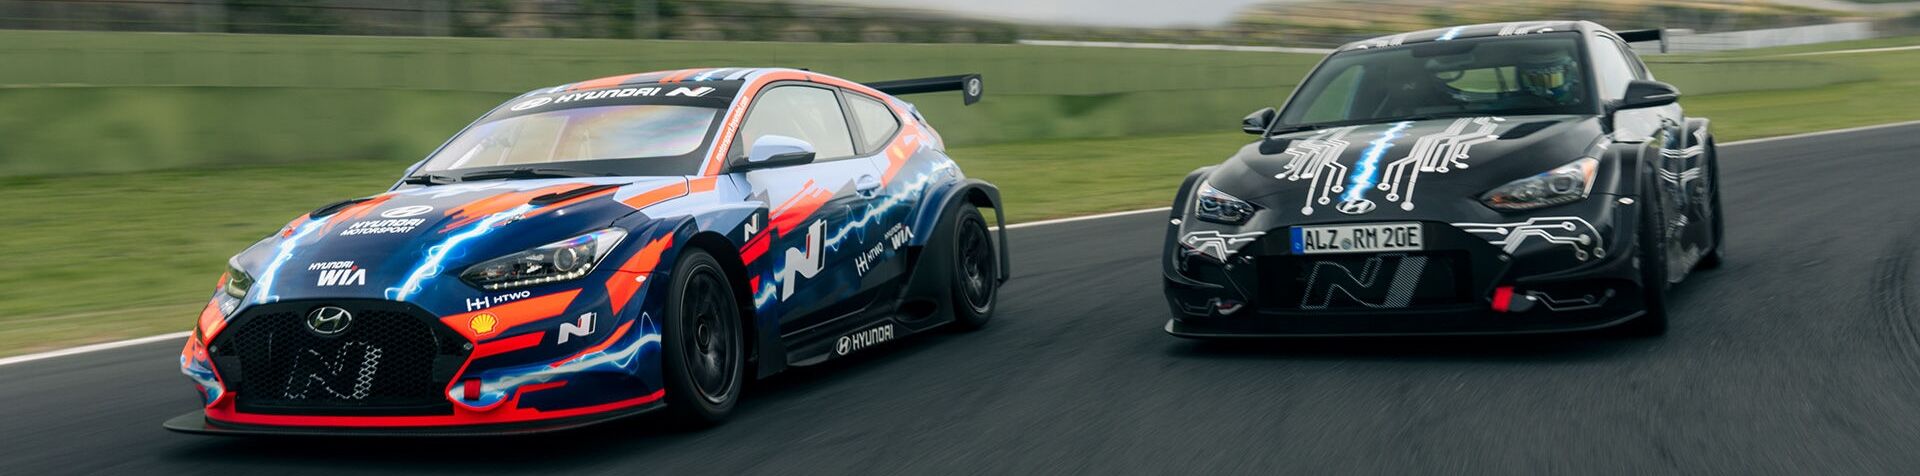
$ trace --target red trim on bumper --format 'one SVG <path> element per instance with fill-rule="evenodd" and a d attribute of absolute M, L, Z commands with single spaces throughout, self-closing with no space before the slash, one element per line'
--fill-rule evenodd
<path fill-rule="evenodd" d="M 620 410 L 658 402 L 664 397 L 664 390 L 659 390 L 647 395 L 625 400 L 590 406 L 550 411 L 517 408 L 519 393 L 506 405 L 506 409 L 487 412 L 470 411 L 456 406 L 453 415 L 419 416 L 315 416 L 247 414 L 234 411 L 231 399 L 223 399 L 223 404 L 206 409 L 206 417 L 213 422 L 252 425 L 298 427 L 342 427 L 365 428 L 390 427 L 448 427 L 529 422 L 578 416 Z"/>
<path fill-rule="evenodd" d="M 1509 312 L 1515 289 L 1511 286 L 1501 286 L 1495 289 L 1492 304 L 1492 310 L 1499 312 Z"/>

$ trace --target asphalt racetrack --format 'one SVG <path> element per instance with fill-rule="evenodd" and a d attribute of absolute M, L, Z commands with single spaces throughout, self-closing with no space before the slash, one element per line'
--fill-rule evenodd
<path fill-rule="evenodd" d="M 1920 301 L 1914 286 L 1920 238 L 1920 155 L 1920 125 L 1724 146 L 1721 155 L 1731 251 L 1725 268 L 1701 272 L 1677 288 L 1672 331 L 1663 338 L 1637 339 L 1591 334 L 1548 337 L 1294 340 L 1223 344 L 1177 340 L 1160 330 L 1168 315 L 1157 280 L 1164 212 L 1011 229 L 1015 267 L 994 322 L 981 332 L 909 339 L 837 364 L 792 372 L 752 387 L 731 423 L 707 431 L 662 430 L 653 418 L 631 419 L 583 431 L 513 439 L 372 440 L 242 439 L 167 433 L 160 422 L 195 408 L 191 386 L 177 371 L 180 343 L 170 341 L 0 367 L 0 474 L 329 474 L 373 472 L 600 474 L 1198 474 L 1351 473 L 1396 474 L 1728 473 L 1912 474 L 1920 469 Z"/>

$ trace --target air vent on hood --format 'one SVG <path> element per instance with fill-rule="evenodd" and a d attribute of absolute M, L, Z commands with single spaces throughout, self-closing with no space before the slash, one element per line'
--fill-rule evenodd
<path fill-rule="evenodd" d="M 331 215 L 340 211 L 349 206 L 370 200 L 368 198 L 356 198 L 342 201 L 324 206 L 309 213 L 309 218 L 319 218 Z"/>
<path fill-rule="evenodd" d="M 1521 124 L 1503 134 L 1499 134 L 1499 139 L 1504 140 L 1520 139 L 1556 124 L 1556 121 L 1535 121 Z"/>
<path fill-rule="evenodd" d="M 605 184 L 603 185 L 594 185 L 582 187 L 562 192 L 558 192 L 539 196 L 529 200 L 529 204 L 537 206 L 542 206 L 565 201 L 611 189 L 619 188 L 622 185 L 612 184 Z"/>
<path fill-rule="evenodd" d="M 1292 139 L 1275 138 L 1262 141 L 1259 146 L 1259 152 L 1263 155 L 1271 155 L 1280 153 L 1285 151 L 1291 143 Z"/>

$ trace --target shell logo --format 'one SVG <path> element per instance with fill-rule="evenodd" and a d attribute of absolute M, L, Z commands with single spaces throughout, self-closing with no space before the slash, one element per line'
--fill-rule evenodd
<path fill-rule="evenodd" d="M 483 313 L 472 318 L 469 322 L 469 327 L 475 334 L 482 335 L 491 333 L 495 331 L 497 327 L 498 321 L 497 317 L 490 313 Z"/>

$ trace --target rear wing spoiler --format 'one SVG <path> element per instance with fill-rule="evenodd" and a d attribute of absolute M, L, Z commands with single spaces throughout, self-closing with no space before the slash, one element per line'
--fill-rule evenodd
<path fill-rule="evenodd" d="M 1628 43 L 1650 42 L 1657 41 L 1660 43 L 1660 51 L 1665 54 L 1668 49 L 1668 44 L 1664 29 L 1648 29 L 1644 30 L 1639 30 L 1621 31 L 1615 32 L 1622 40 Z"/>
<path fill-rule="evenodd" d="M 981 74 L 965 74 L 951 76 L 910 79 L 864 83 L 864 85 L 890 95 L 902 95 L 954 91 L 961 91 L 964 105 L 971 105 L 979 101 L 983 93 Z"/>

